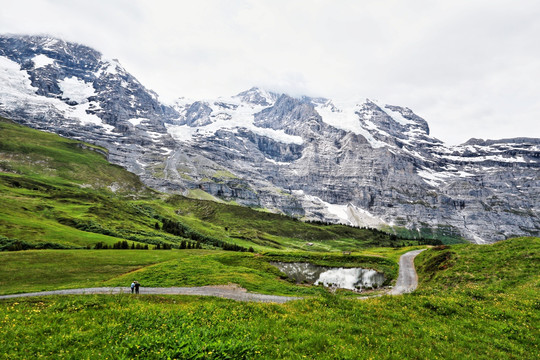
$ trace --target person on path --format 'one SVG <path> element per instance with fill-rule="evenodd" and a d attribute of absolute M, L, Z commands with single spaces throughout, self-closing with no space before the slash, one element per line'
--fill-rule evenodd
<path fill-rule="evenodd" d="M 133 282 L 135 283 L 135 293 L 138 294 L 139 294 L 139 289 L 140 285 L 137 281 Z"/>
<path fill-rule="evenodd" d="M 134 280 L 131 284 L 131 292 L 133 295 L 135 287 L 135 282 Z"/>

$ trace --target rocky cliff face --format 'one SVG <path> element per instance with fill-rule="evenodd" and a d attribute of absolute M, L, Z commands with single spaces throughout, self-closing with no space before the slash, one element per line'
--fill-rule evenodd
<path fill-rule="evenodd" d="M 172 107 L 161 104 L 154 93 L 146 89 L 115 60 L 108 60 L 91 48 L 46 37 L 2 36 L 0 40 L 0 114 L 34 127 L 99 144 L 110 150 L 110 160 L 138 174 L 150 186 L 163 191 L 182 193 L 193 196 L 213 196 L 215 200 L 234 201 L 243 205 L 266 208 L 306 219 L 314 219 L 385 228 L 428 236 L 447 237 L 463 237 L 476 242 L 491 242 L 517 235 L 540 235 L 540 139 L 472 140 L 462 145 L 451 147 L 430 136 L 427 122 L 407 108 L 392 106 L 368 100 L 356 103 L 338 103 L 322 98 L 297 98 L 253 88 L 235 96 L 210 100 L 178 100 Z"/>

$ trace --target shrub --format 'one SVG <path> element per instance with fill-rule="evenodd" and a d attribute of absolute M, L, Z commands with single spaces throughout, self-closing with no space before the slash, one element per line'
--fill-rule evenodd
<path fill-rule="evenodd" d="M 44 242 L 30 243 L 23 240 L 13 239 L 8 238 L 0 235 L 0 251 L 17 251 L 26 250 L 49 249 L 75 249 L 80 247 L 72 247 L 56 243 Z"/>

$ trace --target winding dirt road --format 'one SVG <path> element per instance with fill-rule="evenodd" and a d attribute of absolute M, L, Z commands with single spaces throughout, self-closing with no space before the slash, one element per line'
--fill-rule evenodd
<path fill-rule="evenodd" d="M 261 302 L 284 303 L 289 301 L 302 299 L 301 297 L 281 296 L 252 293 L 248 293 L 245 289 L 235 286 L 205 286 L 201 287 L 169 287 L 165 288 L 153 287 L 140 287 L 140 294 L 171 295 L 186 295 L 213 296 L 247 302 Z M 417 275 L 414 266 L 414 257 L 424 250 L 409 251 L 400 257 L 399 268 L 399 275 L 395 287 L 388 292 L 389 295 L 398 295 L 411 292 L 415 290 L 417 286 Z M 0 299 L 54 295 L 95 294 L 126 294 L 130 293 L 130 288 L 126 287 L 98 287 L 94 288 L 85 288 L 47 291 L 28 293 L 24 293 L 5 295 L 1 295 Z M 362 297 L 361 299 L 367 299 L 371 297 Z"/>
<path fill-rule="evenodd" d="M 398 278 L 394 287 L 387 293 L 390 295 L 400 295 L 405 293 L 409 293 L 413 291 L 417 288 L 418 284 L 418 277 L 415 269 L 414 262 L 414 258 L 420 253 L 427 249 L 421 249 L 408 252 L 404 254 L 400 257 L 399 264 L 399 273 Z"/>

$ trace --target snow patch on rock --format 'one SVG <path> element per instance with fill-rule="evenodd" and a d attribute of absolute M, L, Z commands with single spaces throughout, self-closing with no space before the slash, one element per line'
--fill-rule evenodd
<path fill-rule="evenodd" d="M 80 104 L 88 102 L 88 98 L 96 95 L 93 85 L 75 77 L 67 77 L 57 83 L 58 84 L 63 93 L 63 98 L 71 100 L 76 102 Z"/>
<path fill-rule="evenodd" d="M 134 126 L 136 127 L 137 126 L 142 122 L 144 121 L 148 121 L 148 119 L 144 118 L 131 118 L 133 119 L 129 119 L 128 122 L 129 122 Z"/>
<path fill-rule="evenodd" d="M 406 118 L 402 116 L 402 114 L 396 111 L 391 110 L 388 106 L 388 104 L 383 104 L 377 101 L 373 101 L 378 107 L 388 115 L 396 122 L 402 125 L 416 124 L 414 123 L 416 122 L 406 119 Z"/>
<path fill-rule="evenodd" d="M 95 95 L 92 85 L 76 78 L 61 82 L 61 87 L 66 97 L 74 101 L 79 100 L 80 104 L 70 106 L 60 99 L 36 95 L 36 88 L 32 87 L 28 72 L 20 69 L 20 65 L 5 57 L 0 56 L 0 110 L 10 111 L 21 108 L 36 114 L 48 113 L 52 108 L 61 113 L 68 119 L 78 120 L 81 124 L 88 125 L 95 125 L 103 127 L 109 133 L 115 128 L 103 123 L 98 116 L 88 113 L 88 111 L 92 105 L 95 110 L 98 106 L 93 102 L 88 102 L 87 96 Z"/>
<path fill-rule="evenodd" d="M 25 95 L 35 95 L 36 89 L 31 85 L 31 81 L 27 72 L 22 70 L 21 69 L 19 64 L 5 57 L 0 56 L 0 98 L 5 101 L 2 101 L 2 104 L 7 104 L 6 98 L 15 97 Z"/>
<path fill-rule="evenodd" d="M 302 195 L 308 201 L 322 206 L 326 211 L 330 218 L 337 218 L 338 222 L 343 224 L 355 226 L 378 227 L 387 223 L 385 221 L 375 216 L 368 211 L 360 208 L 352 204 L 332 204 L 324 201 L 318 197 L 310 195 L 303 195 L 303 193 L 296 192 L 297 195 Z"/>
<path fill-rule="evenodd" d="M 34 66 L 36 69 L 44 67 L 49 65 L 53 65 L 55 62 L 55 60 L 50 58 L 43 54 L 39 54 L 32 58 L 33 63 L 34 61 Z"/>
<path fill-rule="evenodd" d="M 374 138 L 372 134 L 367 129 L 363 127 L 361 122 L 357 113 L 360 107 L 356 102 L 340 102 L 335 104 L 328 100 L 325 104 L 318 104 L 315 108 L 325 123 L 339 129 L 352 132 L 356 134 L 361 135 L 366 139 L 373 148 L 379 148 L 387 146 L 389 145 Z M 369 129 L 371 130 L 380 131 L 375 125 L 371 123 Z"/>
<path fill-rule="evenodd" d="M 167 129 L 173 138 L 179 141 L 192 141 L 195 136 L 212 136 L 216 131 L 224 129 L 233 131 L 242 128 L 251 131 L 256 134 L 270 138 L 280 143 L 303 145 L 303 139 L 299 136 L 286 134 L 285 131 L 259 127 L 254 124 L 254 115 L 266 107 L 264 106 L 243 103 L 238 99 L 232 98 L 230 99 L 219 99 L 220 103 L 213 101 L 205 101 L 206 104 L 211 107 L 212 111 L 211 116 L 212 123 L 202 126 L 174 125 L 167 124 Z M 184 108 L 190 105 L 182 98 L 182 102 L 176 104 Z M 228 108 L 223 106 L 223 104 L 230 106 Z"/>
<path fill-rule="evenodd" d="M 430 169 L 426 168 L 422 170 L 418 170 L 417 173 L 426 183 L 433 187 L 438 187 L 440 183 L 442 183 L 450 176 L 446 173 L 436 172 Z"/>

